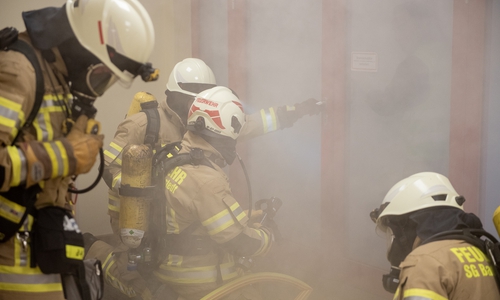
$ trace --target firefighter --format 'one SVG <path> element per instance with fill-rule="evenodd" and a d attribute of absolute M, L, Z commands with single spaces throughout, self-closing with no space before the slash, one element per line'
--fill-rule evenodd
<path fill-rule="evenodd" d="M 92 107 L 93 101 L 118 80 L 130 84 L 137 75 L 144 77 L 152 74 L 150 65 L 147 61 L 154 46 L 154 33 L 152 23 L 145 9 L 135 0 L 92 0 L 84 1 L 68 0 L 61 8 L 50 7 L 22 13 L 26 31 L 17 35 L 17 31 L 10 28 L 2 32 L 2 48 L 0 52 L 0 138 L 1 142 L 0 193 L 0 237 L 3 241 L 0 245 L 0 299 L 64 299 L 60 274 L 43 274 L 38 265 L 31 266 L 32 248 L 30 235 L 34 221 L 32 208 L 38 210 L 48 207 L 58 207 L 72 209 L 68 188 L 73 176 L 89 172 L 103 143 L 103 136 L 86 132 L 88 116 L 83 115 L 69 123 L 73 116 L 70 107 L 78 101 Z M 15 227 L 10 238 L 5 223 Z M 74 223 L 69 229 L 79 231 Z M 80 248 L 74 255 L 81 256 Z M 33 120 L 28 119 L 33 112 Z"/>
<path fill-rule="evenodd" d="M 448 299 L 452 300 L 479 299 L 500 299 L 499 288 L 495 280 L 496 272 L 482 240 L 468 233 L 473 232 L 481 232 L 485 236 L 489 236 L 482 228 L 482 223 L 476 215 L 463 211 L 464 197 L 459 195 L 446 177 L 437 173 L 426 172 L 415 174 L 398 182 L 389 190 L 380 207 L 374 210 L 370 215 L 380 231 L 385 232 L 388 246 L 387 257 L 391 265 L 391 274 L 384 275 L 383 282 L 386 290 L 395 294 L 394 299 Z"/>
<path fill-rule="evenodd" d="M 218 86 L 202 92 L 196 96 L 187 116 L 187 131 L 182 140 L 182 148 L 180 153 L 190 153 L 200 161 L 173 168 L 165 179 L 167 205 L 167 257 L 154 273 L 159 280 L 166 283 L 180 295 L 180 299 L 199 299 L 222 284 L 240 276 L 235 262 L 242 257 L 252 257 L 266 254 L 271 247 L 273 238 L 270 230 L 259 225 L 255 226 L 249 222 L 248 217 L 231 193 L 228 179 L 222 168 L 233 162 L 236 156 L 236 142 L 246 120 L 242 104 L 229 88 Z M 255 290 L 248 288 L 238 292 L 247 299 L 260 299 Z"/>
<path fill-rule="evenodd" d="M 202 60 L 195 58 L 186 58 L 174 66 L 166 85 L 166 101 L 160 101 L 158 106 L 160 127 L 155 144 L 156 149 L 167 144 L 180 141 L 186 130 L 186 121 L 188 110 L 193 101 L 196 94 L 211 87 L 216 86 L 216 79 L 210 67 Z M 124 147 L 129 144 L 143 144 L 146 136 L 148 120 L 145 114 L 139 113 L 128 117 L 119 125 L 114 138 L 105 150 L 105 174 L 104 179 L 109 188 L 108 213 L 110 217 L 113 230 L 116 234 L 118 229 L 119 201 L 118 192 L 121 180 L 121 154 Z M 320 114 L 322 104 L 314 99 L 308 99 L 301 103 L 291 106 L 271 107 L 247 116 L 246 124 L 243 128 L 240 137 L 240 141 L 290 127 L 300 118 L 306 115 Z"/>
<path fill-rule="evenodd" d="M 120 204 L 119 191 L 121 184 L 122 152 L 126 145 L 137 145 L 144 144 L 148 133 L 148 116 L 144 113 L 131 114 L 132 105 L 127 117 L 119 124 L 114 138 L 105 150 L 105 172 L 103 178 L 109 188 L 108 197 L 108 212 L 112 229 L 116 240 L 111 244 L 99 241 L 89 233 L 85 234 L 88 251 L 88 257 L 96 257 L 109 263 L 104 266 L 107 282 L 128 296 L 141 295 L 145 300 L 152 296 L 145 280 L 130 274 L 135 272 L 125 272 L 127 265 L 127 248 L 120 244 L 119 220 Z M 203 61 L 196 58 L 186 58 L 175 65 L 169 76 L 165 91 L 166 101 L 158 101 L 158 108 L 159 128 L 155 134 L 153 149 L 157 150 L 163 146 L 180 141 L 186 131 L 187 117 L 189 109 L 197 93 L 217 85 L 213 70 Z M 317 114 L 321 111 L 321 103 L 312 98 L 292 106 L 271 107 L 267 109 L 262 109 L 257 113 L 246 116 L 246 122 L 241 131 L 240 140 L 247 139 L 282 129 L 290 127 L 300 118 L 308 114 L 312 115 Z M 153 95 L 140 91 L 133 100 L 139 102 L 156 101 Z"/>

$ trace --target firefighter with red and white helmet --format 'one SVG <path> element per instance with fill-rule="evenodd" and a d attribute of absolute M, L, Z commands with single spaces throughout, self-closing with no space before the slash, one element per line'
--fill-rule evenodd
<path fill-rule="evenodd" d="M 494 237 L 483 230 L 481 220 L 475 215 L 464 211 L 463 207 L 465 199 L 457 193 L 447 177 L 430 171 L 412 175 L 398 182 L 389 190 L 380 207 L 375 210 L 369 215 L 376 224 L 379 231 L 384 232 L 387 238 L 387 258 L 391 264 L 391 272 L 383 277 L 384 289 L 395 294 L 394 299 L 408 300 L 415 299 L 446 299 L 455 300 L 478 299 L 500 299 L 499 287 L 496 281 L 500 280 L 498 272 L 494 265 L 500 261 L 499 246 Z M 490 247 L 498 247 L 493 251 L 489 251 Z M 489 243 L 484 240 L 494 241 Z"/>
<path fill-rule="evenodd" d="M 218 86 L 199 93 L 196 97 L 188 113 L 187 124 L 188 130 L 182 140 L 180 153 L 198 152 L 199 162 L 194 164 L 186 164 L 174 168 L 165 178 L 167 206 L 167 244 L 174 246 L 168 248 L 168 256 L 154 273 L 159 280 L 166 283 L 184 299 L 199 299 L 224 283 L 233 280 L 239 276 L 235 261 L 240 257 L 252 257 L 266 254 L 271 247 L 273 238 L 270 230 L 261 226 L 252 227 L 246 214 L 232 194 L 227 177 L 222 167 L 233 162 L 236 156 L 235 145 L 246 122 L 242 104 L 229 88 Z M 247 299 L 260 299 L 255 290 L 248 288 L 238 292 Z"/>
<path fill-rule="evenodd" d="M 0 299 L 65 299 L 60 273 L 41 269 L 41 260 L 33 261 L 44 247 L 64 253 L 66 259 L 76 261 L 83 260 L 83 244 L 64 244 L 59 235 L 53 234 L 41 240 L 39 226 L 41 212 L 64 211 L 65 218 L 64 230 L 80 233 L 71 212 L 72 206 L 68 188 L 74 176 L 88 172 L 92 167 L 102 146 L 103 136 L 87 131 L 88 119 L 94 113 L 93 102 L 118 80 L 130 84 L 137 75 L 146 80 L 153 80 L 158 75 L 148 62 L 154 43 L 154 31 L 149 15 L 137 0 L 69 0 L 61 7 L 50 7 L 24 12 L 22 16 L 26 27 L 26 32 L 18 33 L 13 27 L 0 31 L 0 108 L 1 112 L 0 128 Z M 76 112 L 70 108 L 76 103 L 85 104 L 90 113 L 76 117 Z M 53 260 L 51 265 L 65 267 L 62 261 Z"/>
<path fill-rule="evenodd" d="M 167 99 L 158 101 L 155 96 L 145 92 L 138 92 L 134 98 L 134 102 L 157 102 L 156 108 L 159 127 L 153 142 L 152 149 L 159 150 L 164 146 L 180 141 L 187 130 L 187 120 L 189 110 L 197 94 L 210 88 L 217 86 L 216 79 L 212 70 L 203 60 L 196 58 L 186 58 L 176 64 L 170 73 L 165 92 Z M 138 111 L 131 108 L 127 116 L 118 126 L 115 136 L 104 152 L 105 156 L 105 170 L 103 178 L 109 188 L 108 195 L 108 213 L 110 217 L 111 226 L 116 237 L 120 236 L 119 222 L 120 212 L 120 199 L 119 190 L 121 186 L 122 168 L 122 152 L 127 145 L 140 145 L 145 144 L 148 135 L 149 121 L 146 113 L 129 113 Z M 306 115 L 319 114 L 322 104 L 314 99 L 309 99 L 294 106 L 271 107 L 249 115 L 245 115 L 245 122 L 239 134 L 239 140 L 247 139 L 265 134 L 289 127 L 300 118 Z M 118 248 L 103 241 L 97 241 L 91 234 L 86 234 L 88 251 L 89 255 L 107 261 L 113 266 L 106 270 L 114 279 L 113 286 L 128 295 L 136 295 L 137 286 L 141 286 L 137 294 L 142 294 L 144 280 L 137 278 L 119 278 L 123 271 L 127 267 L 126 248 Z M 123 289 L 124 286 L 136 286 L 132 289 Z M 148 290 L 144 298 L 149 297 Z"/>
<path fill-rule="evenodd" d="M 203 60 L 195 58 L 186 58 L 176 64 L 170 74 L 166 87 L 165 93 L 167 97 L 165 101 L 158 101 L 158 111 L 160 119 L 160 127 L 155 144 L 155 149 L 170 143 L 179 142 L 186 130 L 186 121 L 189 108 L 195 97 L 199 92 L 216 86 L 216 79 L 211 69 Z M 113 140 L 105 150 L 105 174 L 104 179 L 110 189 L 109 193 L 108 212 L 111 218 L 116 233 L 119 210 L 119 200 L 118 191 L 121 181 L 121 154 L 124 147 L 129 144 L 143 144 L 145 139 L 148 120 L 145 114 L 139 113 L 128 117 L 119 124 Z M 240 141 L 290 127 L 299 119 L 306 115 L 320 114 L 321 108 L 321 103 L 314 99 L 309 99 L 295 105 L 288 105 L 263 109 L 256 113 L 246 115 L 246 122 L 240 135 Z M 148 95 L 152 101 L 157 99 L 152 95 Z"/>

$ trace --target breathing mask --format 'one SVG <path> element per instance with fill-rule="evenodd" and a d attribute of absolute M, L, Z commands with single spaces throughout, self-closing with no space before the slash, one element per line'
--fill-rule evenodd
<path fill-rule="evenodd" d="M 387 254 L 387 258 L 391 265 L 391 269 L 389 273 L 383 275 L 382 282 L 385 290 L 394 294 L 399 284 L 399 278 L 400 270 L 399 265 L 413 249 L 413 245 L 417 235 L 416 229 L 417 223 L 413 222 L 407 215 L 384 217 L 380 220 L 378 220 L 379 216 L 383 210 L 387 207 L 388 203 L 383 203 L 380 208 L 376 209 L 369 214 L 371 218 L 377 225 L 377 232 L 383 232 L 386 240 Z"/>

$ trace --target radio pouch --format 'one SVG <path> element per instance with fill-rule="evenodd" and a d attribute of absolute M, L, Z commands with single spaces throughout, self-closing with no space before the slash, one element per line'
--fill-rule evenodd
<path fill-rule="evenodd" d="M 73 272 L 82 262 L 84 255 L 84 248 L 83 235 L 79 229 L 75 220 L 69 211 L 63 208 L 54 206 L 38 209 L 32 232 L 32 245 L 35 258 L 32 262 L 36 262 L 42 272 L 48 274 Z"/>

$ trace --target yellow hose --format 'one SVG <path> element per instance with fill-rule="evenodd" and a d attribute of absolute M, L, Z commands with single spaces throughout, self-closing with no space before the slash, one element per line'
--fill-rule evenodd
<path fill-rule="evenodd" d="M 297 296 L 294 300 L 305 300 L 309 297 L 312 292 L 312 288 L 304 282 L 298 279 L 288 275 L 278 273 L 266 272 L 261 272 L 259 273 L 254 273 L 246 275 L 228 283 L 206 295 L 200 300 L 216 300 L 226 296 L 237 290 L 249 285 L 254 284 L 260 282 L 267 282 L 265 283 L 273 282 L 290 284 L 301 290 Z"/>

